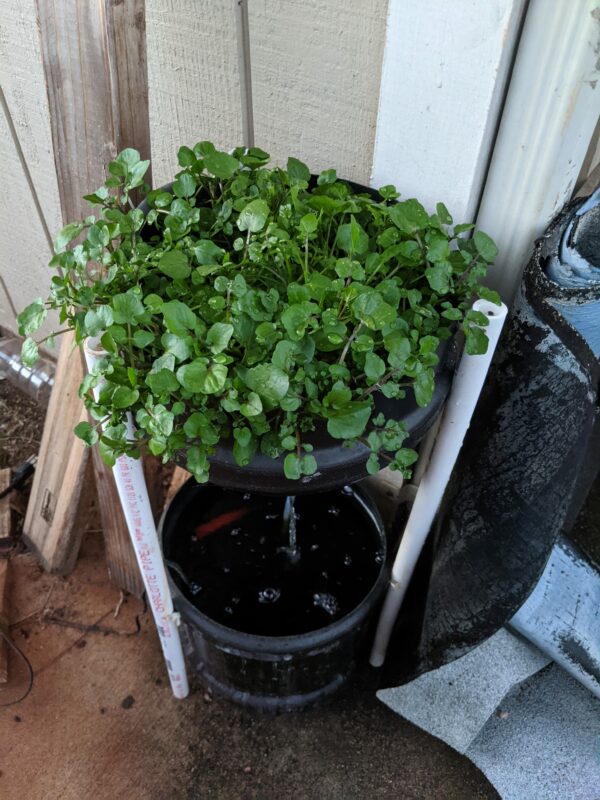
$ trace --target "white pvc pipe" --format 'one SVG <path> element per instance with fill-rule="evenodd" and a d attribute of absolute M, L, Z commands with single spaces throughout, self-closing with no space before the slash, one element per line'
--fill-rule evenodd
<path fill-rule="evenodd" d="M 483 300 L 477 300 L 472 309 L 486 314 L 490 322 L 485 329 L 489 340 L 488 351 L 483 355 L 470 355 L 463 353 L 443 415 L 442 421 L 428 467 L 421 480 L 392 570 L 391 580 L 380 617 L 370 658 L 371 666 L 380 667 L 384 662 L 392 629 L 420 554 L 432 525 L 467 431 L 481 391 L 506 317 L 507 309 L 505 305 L 498 306 Z"/>
<path fill-rule="evenodd" d="M 127 456 L 122 456 L 117 459 L 113 472 L 121 504 L 158 633 L 173 693 L 176 698 L 183 699 L 189 694 L 186 668 L 178 628 L 179 616 L 174 610 L 158 537 L 151 508 L 141 459 L 134 459 Z M 107 354 L 100 348 L 98 339 L 88 339 L 83 346 L 88 371 L 92 372 L 93 366 Z M 127 424 L 127 437 L 133 440 L 134 432 L 133 420 L 128 413 Z M 94 389 L 94 395 L 97 399 L 100 390 L 100 385 Z"/>

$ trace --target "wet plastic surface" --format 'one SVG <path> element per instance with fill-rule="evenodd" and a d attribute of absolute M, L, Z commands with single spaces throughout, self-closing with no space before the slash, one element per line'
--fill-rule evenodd
<path fill-rule="evenodd" d="M 289 590 L 288 608 L 294 608 L 287 635 L 268 635 L 244 632 L 222 624 L 200 611 L 192 601 L 193 595 L 181 575 L 191 584 L 194 577 L 188 577 L 189 562 L 179 564 L 180 569 L 170 569 L 170 579 L 176 608 L 181 614 L 184 645 L 190 663 L 207 685 L 217 692 L 237 702 L 260 710 L 283 711 L 311 704 L 335 691 L 349 678 L 360 657 L 366 658 L 364 637 L 371 617 L 381 598 L 387 579 L 385 535 L 382 522 L 373 501 L 356 488 L 349 488 L 344 495 L 337 493 L 336 508 L 346 502 L 348 512 L 353 511 L 355 536 L 366 542 L 370 563 L 366 570 L 363 563 L 355 574 L 358 585 L 347 595 L 338 586 L 340 604 L 336 610 L 326 598 L 331 589 L 320 592 L 311 587 L 310 619 L 321 619 L 322 628 L 294 635 L 306 607 L 306 595 L 300 585 L 287 579 L 285 565 L 279 575 L 270 575 L 268 585 L 258 587 L 258 577 L 248 573 L 246 587 L 242 579 L 236 590 L 250 593 L 253 597 L 242 602 L 255 604 L 248 615 L 240 611 L 241 622 L 253 619 L 258 606 L 263 605 L 257 620 L 251 623 L 273 631 L 273 618 L 266 612 L 270 603 L 261 604 L 259 593 L 268 599 L 275 597 L 274 588 L 282 595 Z M 190 520 L 195 531 L 203 522 L 196 523 L 197 511 L 204 498 L 208 510 L 214 502 L 215 486 L 198 486 L 191 480 L 180 491 L 163 517 L 160 528 L 165 556 L 172 563 L 182 554 L 181 540 L 190 536 Z M 224 564 L 207 564 L 205 576 L 211 571 L 228 581 L 222 571 Z M 330 521 L 325 517 L 320 533 L 321 545 L 325 548 Z M 275 614 L 276 629 L 283 632 L 284 615 Z M 343 569 L 347 548 L 339 551 L 339 568 Z M 298 544 L 302 551 L 302 529 L 298 528 Z M 218 532 L 211 532 L 200 539 L 207 541 Z M 245 560 L 243 545 L 239 550 L 242 564 Z M 318 542 L 311 534 L 308 547 Z M 231 569 L 230 551 L 225 557 Z M 356 606 L 344 609 L 344 603 Z M 314 594 L 320 595 L 315 605 Z M 359 543 L 357 558 L 361 556 Z"/>

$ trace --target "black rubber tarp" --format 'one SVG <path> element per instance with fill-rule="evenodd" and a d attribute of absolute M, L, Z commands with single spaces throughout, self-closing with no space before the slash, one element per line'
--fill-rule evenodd
<path fill-rule="evenodd" d="M 514 615 L 537 583 L 557 537 L 572 525 L 598 469 L 599 449 L 598 401 L 600 365 L 589 344 L 555 307 L 563 302 L 579 302 L 576 289 L 564 289 L 547 277 L 546 266 L 558 253 L 562 234 L 580 203 L 565 209 L 536 244 L 498 347 L 497 353 L 445 496 L 436 525 L 420 561 L 392 638 L 381 685 L 394 686 L 462 655 L 495 632 Z M 594 297 L 589 288 L 582 301 Z"/>

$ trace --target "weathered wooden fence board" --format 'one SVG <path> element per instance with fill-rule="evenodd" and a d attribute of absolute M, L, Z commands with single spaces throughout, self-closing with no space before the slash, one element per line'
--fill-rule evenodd
<path fill-rule="evenodd" d="M 51 112 L 52 132 L 62 211 L 65 222 L 87 215 L 89 208 L 81 198 L 103 182 L 106 165 L 123 146 L 137 146 L 144 157 L 148 155 L 149 140 L 146 80 L 144 6 L 142 0 L 98 0 L 84 4 L 66 0 L 38 0 L 43 58 Z M 58 375 L 48 415 L 26 526 L 27 538 L 40 553 L 46 532 L 40 520 L 49 483 L 54 479 L 58 452 L 71 464 L 73 486 L 84 479 L 86 455 L 69 431 L 81 416 L 82 407 L 77 397 L 71 406 L 60 404 Z M 142 587 L 112 475 L 100 461 L 96 459 L 97 490 L 110 574 L 118 579 L 122 588 L 140 594 Z M 62 526 L 52 552 L 64 550 L 70 554 L 77 545 L 78 530 L 75 516 L 71 516 Z M 78 494 L 68 480 L 56 486 L 57 505 L 75 507 Z M 78 352 L 69 360 L 69 387 L 78 385 L 84 373 L 80 356 Z M 59 373 L 72 338 L 68 333 L 59 358 Z M 65 571 L 72 560 L 54 565 L 54 569 Z"/>

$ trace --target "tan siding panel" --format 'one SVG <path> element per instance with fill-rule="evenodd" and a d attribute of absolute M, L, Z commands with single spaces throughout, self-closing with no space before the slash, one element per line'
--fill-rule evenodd
<path fill-rule="evenodd" d="M 3 0 L 0 27 L 0 80 L 13 121 L 48 227 L 53 233 L 62 227 L 59 199 L 50 129 L 49 111 L 41 57 L 39 34 L 36 19 L 34 0 Z M 46 264 L 50 256 L 46 239 L 4 115 L 0 108 L 0 168 L 3 176 L 0 198 L 0 270 L 18 310 L 43 293 L 48 285 L 50 274 Z M 14 330 L 13 316 L 0 289 L 0 324 Z"/>
<path fill-rule="evenodd" d="M 305 161 L 314 172 L 334 166 L 339 175 L 368 184 L 371 170 L 385 33 L 387 0 L 293 0 L 251 0 L 249 7 L 256 143 L 272 154 L 276 161 L 284 164 L 289 154 Z"/>
<path fill-rule="evenodd" d="M 154 184 L 158 186 L 170 180 L 177 169 L 176 151 L 183 144 L 192 145 L 203 139 L 210 139 L 220 148 L 229 149 L 241 143 L 240 95 L 236 44 L 234 6 L 230 0 L 146 0 L 146 15 L 150 127 L 154 177 Z"/>

